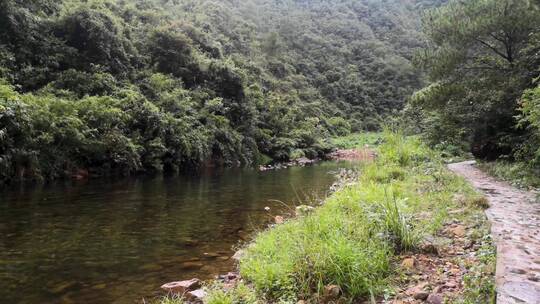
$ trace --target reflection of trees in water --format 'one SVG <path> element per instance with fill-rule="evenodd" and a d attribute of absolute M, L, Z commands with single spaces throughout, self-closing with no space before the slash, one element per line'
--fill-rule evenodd
<path fill-rule="evenodd" d="M 79 302 L 110 302 L 126 295 L 152 295 L 163 282 L 195 276 L 205 279 L 230 269 L 234 263 L 229 259 L 234 252 L 231 248 L 255 230 L 265 228 L 272 216 L 288 210 L 274 199 L 294 206 L 296 200 L 308 191 L 319 190 L 323 194 L 334 178 L 329 173 L 339 165 L 320 164 L 312 167 L 287 169 L 268 172 L 234 169 L 221 171 L 217 170 L 190 177 L 182 176 L 116 180 L 96 180 L 83 183 L 56 183 L 43 187 L 14 189 L 3 194 L 4 205 L 0 207 L 1 236 L 0 241 L 0 260 L 8 260 L 10 267 L 0 270 L 0 275 L 10 278 L 3 281 L 1 294 L 6 300 L 23 293 L 30 301 L 47 303 L 47 299 L 67 296 Z M 33 288 L 50 281 L 44 290 Z M 270 207 L 270 213 L 264 210 L 265 205 Z"/>

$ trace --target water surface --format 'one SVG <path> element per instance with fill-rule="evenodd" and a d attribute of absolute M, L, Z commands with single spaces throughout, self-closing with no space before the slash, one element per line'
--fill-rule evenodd
<path fill-rule="evenodd" d="M 260 172 L 248 169 L 209 170 L 195 176 L 187 176 L 67 182 L 38 186 L 21 186 L 0 190 L 0 300 L 4 303 L 136 303 L 159 296 L 159 286 L 167 282 L 195 277 L 206 279 L 233 269 L 233 262 L 230 258 L 239 242 L 248 238 L 252 232 L 263 228 L 272 216 L 264 209 L 268 205 L 273 216 L 287 210 L 279 200 L 291 206 L 306 198 L 323 197 L 334 179 L 333 172 L 353 164 L 326 162 L 309 167 Z"/>

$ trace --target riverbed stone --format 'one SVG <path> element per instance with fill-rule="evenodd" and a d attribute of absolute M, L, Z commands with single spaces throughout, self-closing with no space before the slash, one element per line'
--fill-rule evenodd
<path fill-rule="evenodd" d="M 314 211 L 314 207 L 306 205 L 301 205 L 296 207 L 296 216 L 304 216 L 309 214 L 313 212 Z"/>
<path fill-rule="evenodd" d="M 220 257 L 220 254 L 213 252 L 207 252 L 203 253 L 204 257 L 207 258 L 211 259 Z"/>
<path fill-rule="evenodd" d="M 188 262 L 183 262 L 179 267 L 180 269 L 185 270 L 194 270 L 202 268 L 204 265 L 203 263 L 199 262 L 194 262 L 196 261 L 190 262 L 192 261 L 186 261 Z"/>
<path fill-rule="evenodd" d="M 184 294 L 185 293 L 189 291 L 195 290 L 201 287 L 201 282 L 198 278 L 193 278 L 193 279 L 181 281 L 170 282 L 162 285 L 161 288 L 166 291 L 172 293 Z"/>

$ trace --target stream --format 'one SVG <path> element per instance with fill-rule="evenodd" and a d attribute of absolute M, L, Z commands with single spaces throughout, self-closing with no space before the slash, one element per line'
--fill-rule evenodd
<path fill-rule="evenodd" d="M 274 215 L 290 212 L 290 206 L 324 198 L 335 178 L 333 174 L 341 168 L 349 168 L 355 165 L 349 162 L 324 162 L 311 166 L 261 172 L 251 169 L 208 169 L 193 176 L 155 177 L 58 182 L 41 185 L 17 185 L 0 190 L 0 300 L 4 303 L 141 303 L 142 299 L 151 300 L 160 295 L 160 287 L 163 283 L 195 277 L 205 280 L 234 269 L 234 261 L 230 258 L 234 253 L 234 248 L 251 236 L 253 232 L 265 228 Z"/>

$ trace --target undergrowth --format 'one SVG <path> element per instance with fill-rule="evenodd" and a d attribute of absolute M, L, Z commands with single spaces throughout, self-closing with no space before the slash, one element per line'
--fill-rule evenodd
<path fill-rule="evenodd" d="M 377 161 L 359 165 L 357 182 L 348 182 L 326 199 L 323 205 L 273 228 L 259 233 L 251 244 L 244 248 L 244 254 L 238 267 L 245 283 L 231 290 L 224 290 L 215 285 L 208 288 L 209 294 L 205 302 L 213 304 L 272 303 L 295 303 L 299 300 L 305 300 L 309 303 L 323 302 L 325 286 L 331 284 L 339 286 L 344 302 L 371 301 L 383 295 L 392 294 L 400 271 L 397 261 L 398 254 L 415 250 L 422 239 L 435 235 L 450 217 L 448 210 L 466 208 L 468 214 L 482 215 L 481 210 L 486 207 L 484 200 L 462 179 L 450 173 L 437 153 L 427 147 L 418 139 L 386 131 L 380 135 Z M 486 259 L 466 277 L 468 289 L 464 297 L 464 303 L 489 298 L 493 292 L 492 279 L 489 270 L 494 264 L 487 254 Z M 487 231 L 479 231 L 480 236 L 486 235 Z"/>
<path fill-rule="evenodd" d="M 334 138 L 332 140 L 332 146 L 341 149 L 347 149 L 360 148 L 366 145 L 375 146 L 381 142 L 382 137 L 382 133 L 378 132 L 365 132 L 363 133 L 355 133 L 345 136 Z"/>
<path fill-rule="evenodd" d="M 337 284 L 348 300 L 369 299 L 370 295 L 378 295 L 390 287 L 390 278 L 395 272 L 392 261 L 395 256 L 405 250 L 412 250 L 424 236 L 431 234 L 440 229 L 448 215 L 447 210 L 456 202 L 452 199 L 456 193 L 471 199 L 476 195 L 469 185 L 446 170 L 442 161 L 433 150 L 426 147 L 419 139 L 389 132 L 384 132 L 378 151 L 379 157 L 375 163 L 361 165 L 358 183 L 343 188 L 328 198 L 325 204 L 312 213 L 298 218 L 259 234 L 253 243 L 246 248 L 246 255 L 240 262 L 240 272 L 258 293 L 271 301 L 292 302 L 300 299 L 318 301 L 322 299 L 325 285 Z"/>
<path fill-rule="evenodd" d="M 481 246 L 477 253 L 478 260 L 475 264 L 467 265 L 468 271 L 464 278 L 465 291 L 462 303 L 466 304 L 487 303 L 492 304 L 496 303 L 495 280 L 496 250 L 490 237 L 491 236 L 487 235 L 481 239 Z"/>
<path fill-rule="evenodd" d="M 540 173 L 524 163 L 520 162 L 496 161 L 494 162 L 485 162 L 479 163 L 479 167 L 491 175 L 509 182 L 515 186 L 521 188 L 535 188 L 540 189 Z"/>

